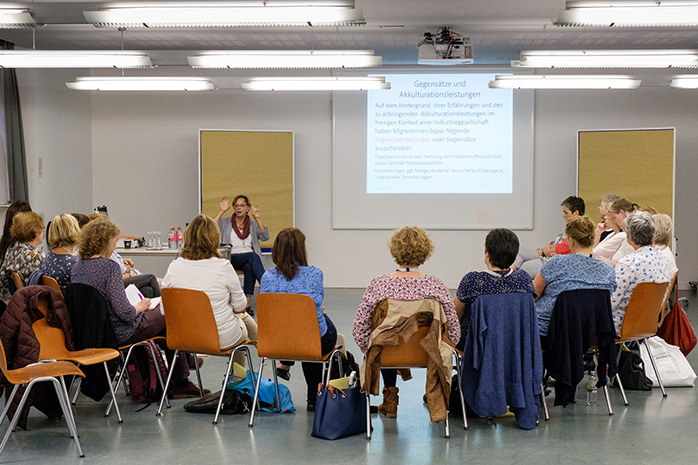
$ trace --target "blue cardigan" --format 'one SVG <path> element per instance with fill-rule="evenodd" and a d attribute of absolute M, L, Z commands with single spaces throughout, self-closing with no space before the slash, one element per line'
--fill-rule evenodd
<path fill-rule="evenodd" d="M 471 324 L 467 335 L 462 362 L 462 386 L 466 401 L 478 416 L 497 416 L 505 414 L 508 406 L 515 415 L 517 424 L 524 429 L 533 429 L 538 422 L 539 398 L 543 373 L 543 366 L 537 318 L 532 293 L 506 293 L 479 296 L 472 305 Z"/>

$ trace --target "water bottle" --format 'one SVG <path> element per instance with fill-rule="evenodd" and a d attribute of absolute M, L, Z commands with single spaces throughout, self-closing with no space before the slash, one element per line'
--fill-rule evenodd
<path fill-rule="evenodd" d="M 595 406 L 597 403 L 597 397 L 598 391 L 597 384 L 598 378 L 597 378 L 595 370 L 590 370 L 589 373 L 587 383 L 587 406 Z"/>
<path fill-rule="evenodd" d="M 177 248 L 180 249 L 183 247 L 183 234 L 181 228 L 182 227 L 177 227 L 176 240 L 177 244 Z"/>
<path fill-rule="evenodd" d="M 176 234 L 175 227 L 171 227 L 169 234 L 168 241 L 168 243 L 169 249 L 177 250 Z"/>

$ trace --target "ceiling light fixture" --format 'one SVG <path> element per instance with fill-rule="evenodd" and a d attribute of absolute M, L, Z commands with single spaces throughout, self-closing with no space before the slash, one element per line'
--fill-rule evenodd
<path fill-rule="evenodd" d="M 341 26 L 362 25 L 366 23 L 362 10 L 353 8 L 353 2 L 339 0 L 330 2 L 311 1 L 292 3 L 275 1 L 215 2 L 194 2 L 130 3 L 119 4 L 96 11 L 83 11 L 86 20 L 97 27 L 125 27 L 129 28 L 152 27 L 221 27 L 250 26 Z"/>
<path fill-rule="evenodd" d="M 194 68 L 353 68 L 376 67 L 382 65 L 382 57 L 374 55 L 373 51 L 363 50 L 313 51 L 301 50 L 297 51 L 216 51 L 204 52 L 197 55 L 188 57 L 189 65 Z"/>
<path fill-rule="evenodd" d="M 684 76 L 678 76 L 673 79 L 670 84 L 670 88 L 679 89 L 698 89 L 698 75 L 688 75 Z"/>
<path fill-rule="evenodd" d="M 589 26 L 622 27 L 649 26 L 698 26 L 698 2 L 694 0 L 686 1 L 675 0 L 661 1 L 654 0 L 646 1 L 566 1 L 566 9 L 561 11 L 554 23 L 559 26 Z"/>
<path fill-rule="evenodd" d="M 120 77 L 77 77 L 75 81 L 66 83 L 67 87 L 74 90 L 122 91 L 206 91 L 215 90 L 215 87 L 211 81 L 205 78 L 191 77 Z"/>
<path fill-rule="evenodd" d="M 669 68 L 673 67 L 682 68 L 693 68 L 698 67 L 698 50 L 541 50 L 537 51 L 521 51 L 520 60 L 510 62 L 513 67 L 550 68 Z"/>
<path fill-rule="evenodd" d="M 343 77 L 293 77 L 261 78 L 250 78 L 248 82 L 242 84 L 242 89 L 246 91 L 352 91 L 379 90 L 390 89 L 390 83 L 385 82 L 385 77 Z"/>
<path fill-rule="evenodd" d="M 488 87 L 495 89 L 634 89 L 640 86 L 641 81 L 627 76 L 607 75 L 496 75 L 494 80 L 489 82 Z"/>
<path fill-rule="evenodd" d="M 148 55 L 143 52 L 131 51 L 77 51 L 55 50 L 12 50 L 10 51 L 0 51 L 0 67 L 5 68 L 149 68 L 154 66 Z"/>
<path fill-rule="evenodd" d="M 30 13 L 28 9 L 14 8 L 0 8 L 0 28 L 10 29 L 21 28 L 29 28 L 37 25 Z"/>

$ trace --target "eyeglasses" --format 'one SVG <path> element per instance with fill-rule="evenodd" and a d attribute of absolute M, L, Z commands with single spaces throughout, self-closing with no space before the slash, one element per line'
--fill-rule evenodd
<path fill-rule="evenodd" d="M 249 205 L 245 204 L 235 204 L 234 206 L 235 208 L 239 207 L 243 208 L 241 207 L 246 207 Z"/>

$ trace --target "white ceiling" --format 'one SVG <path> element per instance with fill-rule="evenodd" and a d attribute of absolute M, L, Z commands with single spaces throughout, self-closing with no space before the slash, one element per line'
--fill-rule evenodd
<path fill-rule="evenodd" d="M 560 28 L 552 25 L 552 20 L 565 5 L 565 0 L 355 0 L 356 7 L 362 9 L 367 21 L 367 26 L 338 28 L 226 28 L 132 29 L 123 32 L 124 49 L 155 51 L 181 51 L 181 53 L 154 53 L 153 62 L 159 65 L 186 65 L 186 51 L 224 49 L 371 49 L 382 56 L 385 64 L 416 64 L 417 46 L 424 32 L 434 32 L 442 26 L 449 26 L 454 31 L 468 37 L 474 46 L 475 64 L 508 64 L 511 59 L 518 59 L 520 50 L 539 49 L 698 48 L 698 28 Z M 108 2 L 39 0 L 32 2 L 12 2 L 28 7 L 37 22 L 46 23 L 45 27 L 34 30 L 0 30 L 0 38 L 15 43 L 17 47 L 44 49 L 121 49 L 121 32 L 114 29 L 100 29 L 86 23 L 81 11 L 97 9 Z"/>

